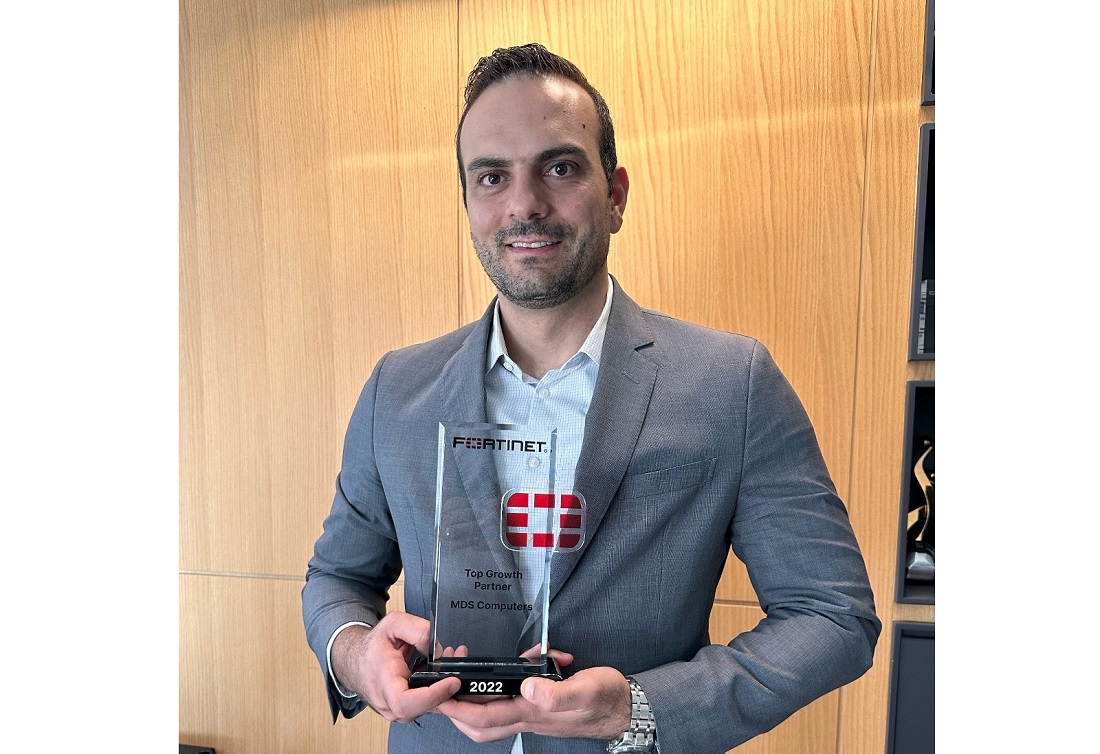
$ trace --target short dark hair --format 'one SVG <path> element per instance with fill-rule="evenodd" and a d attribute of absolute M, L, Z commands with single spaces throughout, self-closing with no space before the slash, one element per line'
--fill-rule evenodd
<path fill-rule="evenodd" d="M 612 176 L 617 164 L 614 129 L 606 101 L 575 64 L 536 43 L 517 46 L 497 49 L 490 55 L 482 57 L 470 72 L 464 94 L 465 104 L 455 136 L 456 152 L 464 202 L 466 197 L 466 180 L 459 141 L 462 127 L 470 108 L 485 90 L 494 84 L 517 75 L 545 76 L 558 76 L 578 84 L 590 95 L 594 103 L 599 123 L 598 143 L 601 163 L 611 192 Z"/>

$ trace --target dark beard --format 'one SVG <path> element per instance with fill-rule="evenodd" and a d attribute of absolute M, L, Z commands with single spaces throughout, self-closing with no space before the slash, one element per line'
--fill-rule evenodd
<path fill-rule="evenodd" d="M 609 243 L 609 235 L 603 239 L 603 250 L 599 249 L 600 235 L 596 230 L 578 239 L 573 230 L 565 226 L 542 222 L 517 223 L 494 234 L 491 246 L 484 246 L 471 234 L 472 240 L 485 272 L 501 295 L 517 306 L 528 309 L 546 309 L 555 307 L 570 300 L 583 290 L 602 269 L 607 258 Z M 534 274 L 530 277 L 512 276 L 505 267 L 501 248 L 508 239 L 527 235 L 538 235 L 550 237 L 563 244 L 575 243 L 574 253 L 563 270 L 552 278 L 545 279 Z M 538 265 L 538 259 L 531 259 L 530 264 L 533 269 Z"/>

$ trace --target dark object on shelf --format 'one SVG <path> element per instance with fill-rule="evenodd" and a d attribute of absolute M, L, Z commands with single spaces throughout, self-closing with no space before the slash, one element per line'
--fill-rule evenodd
<path fill-rule="evenodd" d="M 886 754 L 934 754 L 935 746 L 935 625 L 931 623 L 897 622 L 894 626 L 891 673 L 889 724 Z"/>
<path fill-rule="evenodd" d="M 201 746 L 188 745 L 180 743 L 179 746 L 179 754 L 216 754 L 214 748 Z"/>
<path fill-rule="evenodd" d="M 935 381 L 909 381 L 907 385 L 902 485 L 900 500 L 899 536 L 897 561 L 896 601 L 900 603 L 935 604 L 935 500 L 934 496 L 935 460 L 934 452 L 935 422 Z"/>
<path fill-rule="evenodd" d="M 917 354 L 934 354 L 935 348 L 935 280 L 925 280 L 921 283 L 918 318 L 917 347 Z"/>
<path fill-rule="evenodd" d="M 934 0 L 927 0 L 926 7 L 925 41 L 924 48 L 924 67 L 922 87 L 922 106 L 934 105 L 935 101 L 934 63 L 935 43 L 935 23 Z"/>
<path fill-rule="evenodd" d="M 920 127 L 920 136 L 914 253 L 914 265 L 911 310 L 911 327 L 909 353 L 909 360 L 935 360 L 935 222 L 934 173 L 935 123 L 926 123 Z"/>
<path fill-rule="evenodd" d="M 934 471 L 927 471 L 926 464 L 934 448 L 932 440 L 926 437 L 921 440 L 920 445 L 925 448 L 914 466 L 914 475 L 920 485 L 925 501 L 914 510 L 910 510 L 907 532 L 907 547 L 906 580 L 916 582 L 934 582 L 935 574 L 935 557 L 933 544 L 934 540 L 933 513 L 934 507 Z"/>

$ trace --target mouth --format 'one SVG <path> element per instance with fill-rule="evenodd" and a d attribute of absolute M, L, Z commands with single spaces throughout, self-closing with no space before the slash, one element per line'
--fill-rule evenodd
<path fill-rule="evenodd" d="M 560 241 L 543 239 L 541 240 L 516 240 L 504 244 L 509 248 L 535 250 L 557 245 Z"/>

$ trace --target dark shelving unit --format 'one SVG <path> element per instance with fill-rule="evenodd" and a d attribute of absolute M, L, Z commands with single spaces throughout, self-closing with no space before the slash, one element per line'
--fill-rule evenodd
<path fill-rule="evenodd" d="M 935 627 L 934 623 L 895 622 L 894 629 L 891 664 L 890 700 L 887 746 L 887 754 L 935 754 Z"/>
<path fill-rule="evenodd" d="M 926 123 L 921 126 L 920 138 L 913 281 L 912 290 L 909 360 L 935 360 L 935 298 L 934 167 L 935 123 Z"/>
<path fill-rule="evenodd" d="M 896 584 L 896 599 L 898 603 L 935 604 L 934 558 L 935 534 L 934 476 L 935 452 L 935 381 L 909 381 L 906 390 L 906 414 L 900 507 Z M 928 566 L 930 560 L 933 568 L 930 575 Z"/>

